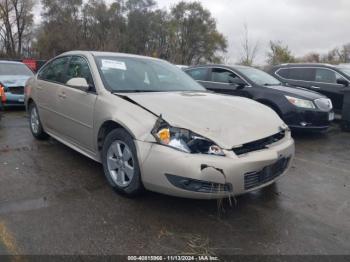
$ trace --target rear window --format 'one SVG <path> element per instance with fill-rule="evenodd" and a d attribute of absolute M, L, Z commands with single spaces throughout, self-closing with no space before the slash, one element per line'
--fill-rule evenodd
<path fill-rule="evenodd" d="M 309 68 L 289 68 L 288 71 L 288 75 L 287 79 L 293 80 L 310 81 L 314 81 L 315 77 L 315 69 Z"/>
<path fill-rule="evenodd" d="M 336 83 L 337 79 L 336 74 L 335 72 L 330 70 L 321 68 L 317 68 L 316 70 L 315 79 L 316 82 L 329 83 Z"/>
<path fill-rule="evenodd" d="M 0 63 L 0 75 L 10 75 L 33 76 L 33 73 L 26 65 L 22 64 L 2 63 Z"/>

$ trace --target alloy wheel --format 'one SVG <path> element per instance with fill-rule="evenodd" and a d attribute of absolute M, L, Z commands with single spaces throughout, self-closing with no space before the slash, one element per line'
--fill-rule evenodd
<path fill-rule="evenodd" d="M 135 171 L 134 168 L 134 159 L 131 150 L 128 145 L 123 142 L 118 140 L 112 143 L 109 148 L 107 152 L 107 167 L 113 181 L 117 186 L 122 187 L 127 187 L 131 182 L 134 176 Z"/>
<path fill-rule="evenodd" d="M 37 108 L 35 107 L 33 107 L 31 111 L 30 120 L 31 128 L 33 132 L 33 133 L 37 134 L 39 131 L 40 124 L 38 115 Z"/>

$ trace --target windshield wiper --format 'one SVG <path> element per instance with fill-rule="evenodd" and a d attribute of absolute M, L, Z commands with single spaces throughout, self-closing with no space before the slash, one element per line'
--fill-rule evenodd
<path fill-rule="evenodd" d="M 274 86 L 281 85 L 281 83 L 277 83 L 273 84 L 269 83 L 265 83 L 264 86 Z"/>
<path fill-rule="evenodd" d="M 164 91 L 156 90 L 121 90 L 119 91 L 114 90 L 110 91 L 114 94 L 117 93 L 141 93 L 156 92 L 162 92 Z"/>

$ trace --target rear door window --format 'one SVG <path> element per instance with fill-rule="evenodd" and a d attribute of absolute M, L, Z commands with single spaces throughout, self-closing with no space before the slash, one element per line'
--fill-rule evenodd
<path fill-rule="evenodd" d="M 309 81 L 314 81 L 315 75 L 315 69 L 311 68 L 290 68 L 289 71 L 288 79 L 294 80 Z"/>

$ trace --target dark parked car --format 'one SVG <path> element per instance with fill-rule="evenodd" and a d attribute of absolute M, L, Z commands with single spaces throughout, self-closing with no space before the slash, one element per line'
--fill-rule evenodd
<path fill-rule="evenodd" d="M 349 88 L 350 76 L 350 67 L 342 66 L 336 66 L 325 64 L 302 64 L 298 63 L 296 64 L 284 64 L 274 67 L 270 72 L 273 76 L 277 78 L 282 82 L 286 83 L 291 86 L 296 86 L 305 88 L 316 91 L 325 95 L 331 99 L 336 113 L 340 113 L 343 105 L 343 97 L 344 95 L 343 90 Z"/>
<path fill-rule="evenodd" d="M 268 74 L 260 70 L 254 68 L 242 66 L 206 65 L 202 66 L 192 67 L 185 70 L 189 75 L 200 83 L 209 90 L 219 93 L 230 95 L 247 97 L 260 102 L 268 106 L 278 113 L 279 115 L 290 128 L 295 129 L 304 129 L 316 131 L 326 130 L 334 119 L 334 114 L 331 101 L 326 97 L 316 92 L 309 91 L 305 89 L 283 86 L 280 81 Z"/>
<path fill-rule="evenodd" d="M 34 76 L 33 72 L 24 64 L 19 62 L 7 61 L 0 61 L 0 85 L 5 88 L 6 99 L 6 103 L 4 103 L 4 106 L 24 106 L 24 86 L 26 82 L 30 77 Z"/>

